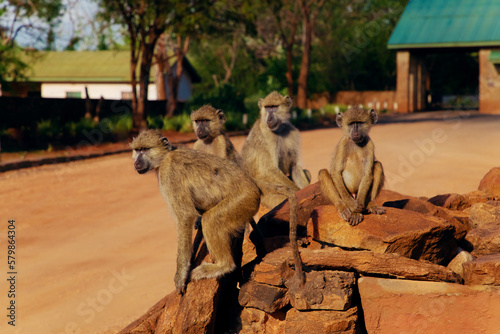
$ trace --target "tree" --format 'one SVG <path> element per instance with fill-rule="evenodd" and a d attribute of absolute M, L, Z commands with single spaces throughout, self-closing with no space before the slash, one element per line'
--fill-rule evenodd
<path fill-rule="evenodd" d="M 318 0 L 320 1 L 312 0 L 307 1 L 305 0 L 299 0 L 302 17 L 303 40 L 302 43 L 302 57 L 300 71 L 298 79 L 297 100 L 297 106 L 300 108 L 307 108 L 307 89 L 310 66 L 311 58 L 312 38 L 313 40 L 315 22 L 319 12 L 324 3 L 324 0 Z"/>
<path fill-rule="evenodd" d="M 101 14 L 103 18 L 123 24 L 127 27 L 128 38 L 130 39 L 130 70 L 132 94 L 132 119 L 133 127 L 132 132 L 137 133 L 147 128 L 147 100 L 151 68 L 155 46 L 157 41 L 160 36 L 166 29 L 168 16 L 172 9 L 170 2 L 159 0 L 150 1 L 142 0 L 124 0 L 108 1 L 100 0 Z M 137 80 L 137 66 L 139 66 L 139 80 Z M 139 94 L 137 91 L 137 85 L 139 85 Z"/>
<path fill-rule="evenodd" d="M 319 11 L 326 0 L 269 0 L 268 5 L 270 14 L 274 19 L 275 26 L 281 42 L 285 50 L 287 62 L 287 67 L 286 76 L 288 88 L 288 93 L 291 97 L 295 95 L 293 91 L 294 84 L 293 71 L 293 53 L 297 40 L 297 34 L 299 26 L 299 22 L 302 21 L 301 63 L 299 75 L 297 79 L 297 96 L 296 103 L 299 108 L 306 108 L 307 104 L 307 84 L 311 59 L 311 52 L 314 33 L 314 27 Z"/>
<path fill-rule="evenodd" d="M 52 28 L 58 23 L 57 19 L 61 14 L 63 8 L 60 0 L 33 0 L 29 1 L 13 0 L 9 0 L 0 5 L 0 82 L 8 78 L 14 80 L 22 78 L 28 66 L 22 59 L 21 49 L 18 45 L 17 40 L 23 35 L 25 45 L 28 39 L 33 45 L 37 42 L 45 43 Z"/>

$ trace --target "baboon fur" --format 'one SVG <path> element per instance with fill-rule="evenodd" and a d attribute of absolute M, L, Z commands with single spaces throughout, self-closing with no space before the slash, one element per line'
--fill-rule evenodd
<path fill-rule="evenodd" d="M 272 91 L 267 97 L 259 100 L 258 105 L 260 109 L 260 117 L 253 126 L 242 148 L 242 155 L 244 166 L 252 178 L 264 183 L 283 185 L 294 191 L 304 188 L 310 183 L 310 173 L 302 168 L 300 154 L 300 137 L 299 132 L 290 122 L 290 110 L 293 104 L 291 98 Z M 262 205 L 272 209 L 286 199 L 285 196 L 263 190 Z"/>
<path fill-rule="evenodd" d="M 377 113 L 373 109 L 367 110 L 355 105 L 343 114 L 338 114 L 336 119 L 338 126 L 342 128 L 344 134 L 335 148 L 329 173 L 326 169 L 320 170 L 319 175 L 320 186 L 323 193 L 333 202 L 342 218 L 353 226 L 359 224 L 363 219 L 363 215 L 366 211 L 370 213 L 381 214 L 385 213 L 385 209 L 377 206 L 373 202 L 384 185 L 384 176 L 382 164 L 376 160 L 374 153 L 375 146 L 368 133 L 372 125 L 376 123 L 378 119 Z"/>
<path fill-rule="evenodd" d="M 177 268 L 174 280 L 177 290 L 183 294 L 189 278 L 192 247 L 192 233 L 195 222 L 201 216 L 202 231 L 209 252 L 215 263 L 203 263 L 191 271 L 190 277 L 195 280 L 221 276 L 235 270 L 235 265 L 231 251 L 231 239 L 242 232 L 246 225 L 258 210 L 260 202 L 260 190 L 249 176 L 233 162 L 216 156 L 172 145 L 156 131 L 148 130 L 141 133 L 131 143 L 135 169 L 141 174 L 153 170 L 157 173 L 160 192 L 176 220 L 178 235 Z"/>
<path fill-rule="evenodd" d="M 216 155 L 220 157 L 225 158 L 234 162 L 240 166 L 242 166 L 242 161 L 229 138 L 221 131 L 226 120 L 224 112 L 220 109 L 216 109 L 209 105 L 205 105 L 194 111 L 192 111 L 190 116 L 193 123 L 193 127 L 198 138 L 198 140 L 194 143 L 193 148 L 198 151 Z"/>

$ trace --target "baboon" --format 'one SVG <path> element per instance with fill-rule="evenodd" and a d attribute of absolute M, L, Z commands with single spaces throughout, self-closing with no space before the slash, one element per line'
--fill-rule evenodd
<path fill-rule="evenodd" d="M 247 223 L 257 213 L 260 202 L 260 191 L 253 180 L 240 168 L 230 161 L 219 157 L 172 145 L 167 139 L 154 130 L 148 130 L 139 134 L 130 144 L 133 150 L 134 167 L 140 175 L 152 170 L 156 170 L 160 192 L 176 219 L 178 234 L 177 269 L 174 280 L 178 292 L 183 293 L 189 278 L 192 247 L 192 231 L 197 218 L 201 216 L 202 231 L 209 252 L 215 263 L 204 263 L 192 270 L 190 278 L 195 280 L 221 276 L 234 270 L 236 266 L 231 253 L 231 239 L 243 231 Z"/>
<path fill-rule="evenodd" d="M 225 120 L 225 118 L 222 110 L 218 110 L 208 105 L 207 105 L 191 113 L 191 117 L 198 140 L 194 144 L 193 149 L 212 154 L 232 161 L 242 167 L 242 162 L 241 158 L 228 137 L 220 131 Z M 289 238 L 293 249 L 296 271 L 300 281 L 304 281 L 304 275 L 302 269 L 302 263 L 300 259 L 300 254 L 298 250 L 296 231 L 297 231 L 297 212 L 298 208 L 297 199 L 294 190 L 287 187 L 287 185 L 280 185 L 254 180 L 260 191 L 281 196 L 288 199 L 290 203 L 290 231 Z M 260 239 L 256 241 L 257 253 L 260 257 L 265 255 L 265 249 L 263 237 L 253 218 L 249 221 Z"/>
<path fill-rule="evenodd" d="M 221 131 L 226 119 L 224 113 L 221 109 L 216 109 L 209 105 L 205 105 L 191 113 L 191 119 L 193 123 L 193 127 L 198 138 L 198 140 L 193 144 L 193 149 L 207 153 L 216 155 L 220 157 L 225 158 L 234 162 L 240 166 L 242 166 L 242 161 L 229 138 Z"/>
<path fill-rule="evenodd" d="M 373 109 L 366 110 L 358 106 L 354 106 L 346 111 L 343 115 L 339 113 L 336 118 L 337 125 L 343 129 L 344 135 L 336 146 L 331 164 L 330 173 L 325 169 L 320 170 L 319 175 L 320 186 L 323 193 L 333 202 L 342 218 L 354 226 L 360 223 L 363 219 L 362 213 L 367 211 L 370 213 L 381 214 L 385 213 L 385 209 L 377 206 L 373 202 L 384 184 L 384 176 L 382 164 L 374 158 L 374 145 L 368 134 L 370 127 L 378 121 L 377 113 Z"/>
<path fill-rule="evenodd" d="M 283 185 L 295 191 L 303 188 L 309 185 L 311 177 L 310 172 L 302 168 L 300 158 L 300 139 L 299 132 L 290 122 L 290 110 L 293 103 L 291 98 L 272 91 L 267 97 L 259 100 L 258 105 L 260 109 L 260 117 L 253 126 L 242 148 L 242 155 L 244 166 L 251 177 L 263 183 Z M 264 206 L 272 208 L 281 203 L 285 198 L 284 196 L 264 190 L 261 201 Z"/>

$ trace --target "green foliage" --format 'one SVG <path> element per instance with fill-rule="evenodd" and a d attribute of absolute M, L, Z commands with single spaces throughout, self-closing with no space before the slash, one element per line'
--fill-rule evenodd
<path fill-rule="evenodd" d="M 163 127 L 159 127 L 165 130 L 177 131 L 185 133 L 192 132 L 193 132 L 192 121 L 191 123 L 190 115 L 186 113 L 182 113 L 182 114 L 169 118 L 165 117 L 163 119 Z"/>

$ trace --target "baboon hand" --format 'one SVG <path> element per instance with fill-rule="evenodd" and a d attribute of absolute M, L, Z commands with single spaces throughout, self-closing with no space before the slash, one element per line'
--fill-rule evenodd
<path fill-rule="evenodd" d="M 370 202 L 367 207 L 367 210 L 371 213 L 379 215 L 383 214 L 387 211 L 382 207 L 380 207 L 376 205 L 372 202 Z"/>
<path fill-rule="evenodd" d="M 361 213 L 355 212 L 353 213 L 352 213 L 349 220 L 349 224 L 352 226 L 355 226 L 359 224 L 363 219 L 363 215 Z"/>

